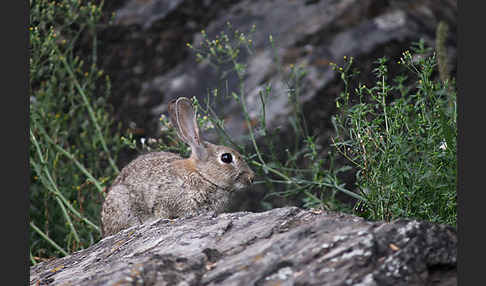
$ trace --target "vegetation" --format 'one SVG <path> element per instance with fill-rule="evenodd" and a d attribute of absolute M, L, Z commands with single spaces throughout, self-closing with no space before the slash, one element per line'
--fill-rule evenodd
<path fill-rule="evenodd" d="M 336 101 L 339 111 L 334 120 L 337 132 L 333 142 L 337 151 L 349 160 L 356 169 L 356 186 L 364 199 L 359 202 L 364 217 L 375 220 L 389 220 L 401 217 L 411 217 L 441 223 L 456 224 L 456 125 L 456 96 L 452 82 L 432 78 L 436 64 L 435 54 L 425 56 L 431 52 L 424 47 L 423 42 L 419 42 L 411 51 L 405 51 L 397 64 L 405 66 L 409 71 L 411 84 L 406 86 L 407 76 L 402 75 L 390 80 L 387 70 L 388 59 L 384 57 L 377 60 L 375 69 L 376 83 L 372 88 L 361 84 L 352 92 L 346 88 Z M 352 76 L 347 73 L 351 69 L 352 57 L 343 67 L 338 69 L 348 88 Z"/>
<path fill-rule="evenodd" d="M 437 60 L 434 53 L 421 42 L 417 43 L 399 59 L 378 58 L 374 72 L 377 81 L 370 88 L 359 82 L 352 58 L 346 58 L 342 66 L 332 65 L 344 84 L 344 89 L 336 100 L 337 112 L 332 120 L 335 130 L 330 149 L 323 145 L 323 137 L 307 125 L 300 100 L 306 71 L 302 66 L 284 66 L 278 58 L 273 37 L 269 37 L 270 46 L 275 56 L 275 64 L 283 77 L 287 94 L 274 94 L 271 83 L 264 83 L 258 94 L 259 108 L 257 117 L 250 117 L 246 99 L 248 95 L 244 80 L 248 70 L 242 58 L 254 52 L 252 37 L 256 27 L 245 33 L 234 30 L 229 22 L 227 29 L 212 39 L 202 30 L 203 40 L 197 47 L 187 44 L 195 53 L 198 61 L 204 61 L 221 71 L 222 86 L 210 90 L 204 100 L 193 99 L 202 129 L 211 129 L 219 135 L 219 143 L 231 145 L 244 155 L 259 179 L 256 184 L 263 185 L 269 196 L 280 196 L 293 199 L 302 207 L 313 207 L 354 213 L 373 220 L 389 220 L 400 217 L 417 218 L 456 225 L 456 102 L 454 82 L 449 76 L 437 76 Z M 120 135 L 120 127 L 114 123 L 106 100 L 110 94 L 110 80 L 97 66 L 97 47 L 96 26 L 101 16 L 102 2 L 98 5 L 83 1 L 66 1 L 30 0 L 30 123 L 30 240 L 30 256 L 32 265 L 45 258 L 65 255 L 88 246 L 100 239 L 99 213 L 105 190 L 117 174 L 116 156 L 123 146 L 148 150 L 166 150 L 187 155 L 189 151 L 177 138 L 165 115 L 160 118 L 164 133 L 163 138 L 142 140 L 141 145 L 129 134 Z M 215 101 L 229 98 L 238 103 L 249 131 L 244 141 L 236 140 L 225 132 L 224 122 L 213 108 Z M 291 128 L 285 131 L 268 127 L 266 109 L 276 96 L 287 96 L 292 110 L 288 123 Z M 403 67 L 403 74 L 391 79 L 388 70 L 392 64 Z M 356 174 L 355 184 L 344 184 L 343 173 L 352 171 Z M 82 39 L 92 48 L 89 52 L 79 50 L 78 43 Z M 237 76 L 239 85 L 228 88 L 228 76 Z M 292 139 L 284 148 L 281 143 L 284 136 Z M 265 208 L 273 208 L 268 199 L 261 202 Z M 349 198 L 350 204 L 338 199 L 339 195 Z M 347 164 L 338 163 L 338 159 L 346 159 Z"/>
<path fill-rule="evenodd" d="M 100 18 L 103 1 L 99 6 L 86 1 L 64 1 L 30 0 L 30 130 L 29 162 L 31 171 L 29 197 L 30 201 L 29 214 L 30 231 L 29 235 L 30 259 L 32 264 L 49 257 L 64 255 L 91 245 L 100 239 L 99 212 L 104 190 L 118 172 L 116 164 L 116 156 L 122 146 L 118 133 L 119 127 L 114 124 L 110 116 L 110 108 L 106 101 L 110 91 L 110 80 L 97 66 L 97 40 L 95 27 Z M 77 46 L 79 41 L 88 39 L 91 47 L 88 55 L 83 55 Z"/>

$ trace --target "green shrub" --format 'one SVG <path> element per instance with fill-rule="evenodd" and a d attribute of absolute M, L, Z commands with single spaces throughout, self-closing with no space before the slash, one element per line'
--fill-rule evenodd
<path fill-rule="evenodd" d="M 222 142 L 233 146 L 243 153 L 258 175 L 259 180 L 255 184 L 264 184 L 270 197 L 275 195 L 293 198 L 303 207 L 320 207 L 348 212 L 359 209 L 357 213 L 369 219 L 381 219 L 388 220 L 399 217 L 410 217 L 456 225 L 456 119 L 454 81 L 441 79 L 433 73 L 437 70 L 435 55 L 430 56 L 430 49 L 426 49 L 422 40 L 413 47 L 413 53 L 406 51 L 398 64 L 406 67 L 407 75 L 401 75 L 389 81 L 386 58 L 379 59 L 375 71 L 377 82 L 372 88 L 360 84 L 350 95 L 357 71 L 352 71 L 353 58 L 347 60 L 344 67 L 334 66 L 344 83 L 344 90 L 336 101 L 339 113 L 332 119 L 335 127 L 334 148 L 327 154 L 319 143 L 321 138 L 307 127 L 299 97 L 306 71 L 303 67 L 281 66 L 279 58 L 275 55 L 275 62 L 287 88 L 287 94 L 281 95 L 273 94 L 271 85 L 267 83 L 259 93 L 261 110 L 258 118 L 250 118 L 246 107 L 244 79 L 247 72 L 244 62 L 240 60 L 243 53 L 253 54 L 252 34 L 255 30 L 254 25 L 248 34 L 233 30 L 229 22 L 228 29 L 211 39 L 202 31 L 203 40 L 197 49 L 188 44 L 196 53 L 197 61 L 205 61 L 221 71 L 223 80 L 230 72 L 235 72 L 239 79 L 239 86 L 233 91 L 215 88 L 208 94 L 204 104 L 195 103 L 209 118 L 218 131 Z M 234 142 L 224 131 L 224 123 L 211 108 L 211 101 L 218 100 L 218 96 L 228 97 L 239 103 L 249 131 L 247 148 Z M 282 133 L 278 130 L 271 130 L 266 126 L 265 108 L 275 96 L 287 96 L 294 111 L 289 116 L 287 136 L 294 139 L 282 150 L 273 146 L 282 146 Z M 356 173 L 356 186 L 345 186 L 339 174 L 353 167 Z M 335 198 L 338 191 L 357 201 L 357 208 L 353 208 Z M 341 155 L 351 162 L 351 166 L 337 166 L 335 159 Z M 275 49 L 273 39 L 270 35 L 271 46 Z M 268 208 L 274 207 L 266 203 Z"/>
<path fill-rule="evenodd" d="M 115 125 L 110 116 L 110 108 L 106 101 L 110 91 L 110 81 L 97 66 L 97 48 L 96 25 L 100 20 L 103 1 L 99 5 L 86 1 L 65 1 L 31 0 L 29 33 L 30 37 L 30 132 L 29 160 L 30 164 L 29 217 L 30 228 L 29 239 L 31 264 L 47 258 L 61 256 L 89 246 L 100 238 L 99 215 L 104 189 L 119 171 L 115 163 L 116 155 L 122 146 L 118 134 L 119 126 Z M 82 52 L 80 41 L 84 46 L 89 48 L 88 52 Z"/>
<path fill-rule="evenodd" d="M 375 69 L 376 83 L 371 88 L 359 83 L 352 92 L 350 87 L 355 74 L 352 70 L 353 58 L 349 59 L 342 67 L 335 66 L 346 86 L 337 100 L 338 114 L 333 118 L 336 129 L 334 144 L 338 151 L 356 167 L 356 186 L 364 199 L 358 203 L 364 217 L 375 220 L 389 220 L 401 217 L 417 218 L 439 223 L 456 224 L 456 137 L 457 133 L 456 120 L 456 98 L 454 82 L 447 80 L 440 80 L 436 73 L 436 59 L 434 53 L 424 47 L 424 42 L 420 41 L 409 51 L 404 52 L 398 63 L 406 68 L 408 73 L 391 79 L 388 75 L 388 59 L 384 57 L 377 60 Z"/>

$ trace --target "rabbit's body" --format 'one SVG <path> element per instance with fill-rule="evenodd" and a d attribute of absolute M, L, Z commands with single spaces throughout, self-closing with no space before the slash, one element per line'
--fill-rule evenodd
<path fill-rule="evenodd" d="M 187 123 L 178 123 L 173 116 L 171 121 L 178 127 L 179 135 L 184 141 L 190 145 L 192 150 L 190 158 L 185 159 L 173 153 L 165 152 L 157 152 L 141 155 L 122 169 L 110 188 L 103 204 L 101 214 L 103 236 L 112 235 L 123 229 L 160 218 L 174 218 L 195 215 L 205 212 L 212 211 L 219 213 L 223 211 L 228 204 L 232 191 L 244 188 L 251 184 L 254 174 L 244 161 L 239 153 L 228 147 L 216 145 L 200 140 L 197 127 Z M 180 117 L 182 121 L 187 110 L 182 109 Z"/>

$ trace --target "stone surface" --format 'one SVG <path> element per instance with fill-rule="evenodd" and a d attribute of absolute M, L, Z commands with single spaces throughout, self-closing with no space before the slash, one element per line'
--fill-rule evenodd
<path fill-rule="evenodd" d="M 412 220 L 400 220 L 389 223 L 379 222 L 369 222 L 354 216 L 316 210 L 303 210 L 293 207 L 286 207 L 259 213 L 242 212 L 221 214 L 216 216 L 210 214 L 174 220 L 161 219 L 150 224 L 133 227 L 103 239 L 90 247 L 62 258 L 40 263 L 30 268 L 30 285 L 283 285 L 457 285 L 457 234 L 453 227 Z"/>
<path fill-rule="evenodd" d="M 308 73 L 302 85 L 301 96 L 302 102 L 314 107 L 307 114 L 319 114 L 319 121 L 329 121 L 332 111 L 325 107 L 335 102 L 336 73 L 329 66 L 329 62 L 342 63 L 344 56 L 360 58 L 356 65 L 362 70 L 363 80 L 371 79 L 371 62 L 385 55 L 391 58 L 397 57 L 415 41 L 421 38 L 433 47 L 435 43 L 435 31 L 439 21 L 444 21 L 449 25 L 450 34 L 446 42 L 453 74 L 455 74 L 457 41 L 457 1 L 451 0 L 376 1 L 366 0 L 274 1 L 222 1 L 154 0 L 144 1 L 133 0 L 124 2 L 112 10 L 116 13 L 113 24 L 101 33 L 104 44 L 100 51 L 102 64 L 108 70 L 114 81 L 114 101 L 118 112 L 123 113 L 124 121 L 134 121 L 145 136 L 157 136 L 159 132 L 158 117 L 166 112 L 168 99 L 176 96 L 197 97 L 202 101 L 209 89 L 224 86 L 216 70 L 204 63 L 196 64 L 194 53 L 185 46 L 188 42 L 197 47 L 201 39 L 200 31 L 204 29 L 211 38 L 219 33 L 229 20 L 235 29 L 245 32 L 254 24 L 257 28 L 254 37 L 255 53 L 246 56 L 244 61 L 248 66 L 248 75 L 245 79 L 248 108 L 252 117 L 257 115 L 258 92 L 267 83 L 271 83 L 273 88 L 271 104 L 267 105 L 267 119 L 270 127 L 279 126 L 285 129 L 289 125 L 287 120 L 290 110 L 285 86 L 273 60 L 273 55 L 268 38 L 271 33 L 276 43 L 276 50 L 285 70 L 290 64 L 306 66 Z M 246 132 L 241 113 L 234 103 L 222 100 L 216 103 L 216 112 L 226 120 L 226 130 L 236 138 Z M 238 90 L 236 76 L 232 75 L 228 81 L 229 92 Z"/>

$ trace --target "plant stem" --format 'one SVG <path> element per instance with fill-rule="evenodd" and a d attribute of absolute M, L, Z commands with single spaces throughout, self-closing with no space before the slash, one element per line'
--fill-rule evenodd
<path fill-rule="evenodd" d="M 32 254 L 31 249 L 29 252 L 30 260 L 32 264 L 32 265 L 36 265 L 37 263 L 34 258 Z"/>
<path fill-rule="evenodd" d="M 59 251 L 65 256 L 69 255 L 69 253 L 67 252 L 50 238 L 36 226 L 35 225 L 33 222 L 30 222 L 30 226 L 40 235 L 50 244 Z"/>
<path fill-rule="evenodd" d="M 54 44 L 55 51 L 59 54 L 61 60 L 69 74 L 72 78 L 73 82 L 81 97 L 88 111 L 89 116 L 94 126 L 99 139 L 103 149 L 106 152 L 110 165 L 117 174 L 119 173 L 119 170 L 111 156 L 111 154 L 107 147 L 107 146 L 97 121 L 96 116 L 93 110 L 88 98 L 85 93 L 83 89 L 80 85 L 71 68 L 67 62 L 65 57 L 60 51 L 58 47 Z"/>
<path fill-rule="evenodd" d="M 284 179 L 288 182 L 292 182 L 292 181 L 289 177 L 273 168 L 269 167 L 268 166 L 268 165 L 260 163 L 254 160 L 252 160 L 251 163 L 257 166 L 262 168 L 267 171 L 269 171 L 275 174 Z"/>
<path fill-rule="evenodd" d="M 240 85 L 240 103 L 243 109 L 243 114 L 244 112 L 245 119 L 249 132 L 250 137 L 256 153 L 257 153 L 257 156 L 262 164 L 266 166 L 266 164 L 262 157 L 254 136 L 253 130 L 247 109 L 246 104 L 246 102 L 244 96 L 244 86 L 242 82 Z M 236 64 L 236 63 L 237 62 L 233 63 Z"/>
<path fill-rule="evenodd" d="M 103 189 L 103 188 L 97 179 L 93 177 L 93 176 L 73 155 L 57 144 L 51 139 L 47 133 L 43 128 L 39 126 L 39 129 L 43 134 L 46 140 L 50 143 L 59 151 L 69 159 L 73 161 L 78 168 L 86 175 L 95 186 L 101 194 L 104 194 Z M 31 138 L 35 138 L 33 135 L 32 130 L 30 130 L 31 136 Z"/>
<path fill-rule="evenodd" d="M 30 134 L 32 142 L 33 142 L 42 165 L 45 167 L 41 168 L 36 162 L 31 159 L 31 164 L 41 179 L 42 182 L 45 187 L 64 203 L 75 215 L 101 233 L 99 227 L 83 216 L 77 211 L 74 208 L 62 194 L 55 183 L 50 174 L 46 165 L 45 159 L 43 158 L 41 150 L 36 138 L 33 134 L 32 130 L 30 130 Z M 43 169 L 49 182 L 49 183 L 43 180 L 44 176 L 41 176 L 42 170 Z M 71 223 L 71 221 L 66 213 L 68 221 Z M 64 207 L 62 205 L 61 208 L 65 211 Z"/>
<path fill-rule="evenodd" d="M 382 102 L 384 114 L 385 120 L 385 122 L 386 132 L 388 136 L 389 134 L 388 119 L 387 114 L 385 98 L 385 76 L 382 76 Z"/>
<path fill-rule="evenodd" d="M 42 171 L 40 167 L 36 162 L 31 159 L 31 164 L 41 179 L 43 184 L 47 187 L 48 190 L 55 194 L 55 198 L 62 211 L 63 215 L 68 223 L 69 226 L 75 238 L 76 242 L 80 243 L 80 240 L 76 230 L 66 209 L 63 203 L 58 197 L 63 197 L 64 201 L 68 202 L 62 195 L 52 177 L 49 172 L 48 168 L 42 168 L 45 173 L 50 184 L 44 181 L 44 177 L 42 175 Z M 47 166 L 45 160 L 41 152 L 40 147 L 35 137 L 31 131 L 31 138 L 36 148 L 38 156 L 43 166 Z M 50 189 L 53 188 L 54 190 Z"/>

